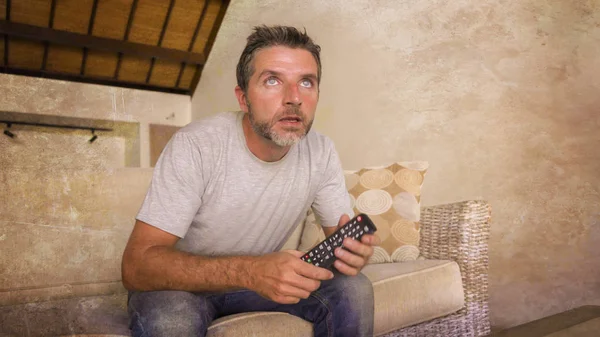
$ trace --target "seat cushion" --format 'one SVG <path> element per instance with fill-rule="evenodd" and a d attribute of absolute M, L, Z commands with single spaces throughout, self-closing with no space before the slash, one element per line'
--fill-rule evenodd
<path fill-rule="evenodd" d="M 227 316 L 213 321 L 212 325 L 209 327 L 207 337 L 228 337 L 239 336 L 274 337 L 278 336 L 311 337 L 313 336 L 312 324 L 300 318 L 286 313 L 274 312 L 253 312 L 251 313 L 245 313 Z"/>
<path fill-rule="evenodd" d="M 375 307 L 374 333 L 377 336 L 415 324 L 453 313 L 464 306 L 464 295 L 459 267 L 455 262 L 440 260 L 417 260 L 401 263 L 372 264 L 365 267 L 362 272 L 373 282 Z M 309 323 L 294 316 L 283 313 L 254 312 L 228 316 L 215 320 L 209 330 L 208 337 L 253 336 L 312 336 L 312 327 Z"/>
<path fill-rule="evenodd" d="M 408 326 L 453 313 L 464 306 L 464 295 L 458 265 L 453 261 L 418 260 L 400 263 L 373 264 L 365 267 L 362 272 L 373 282 L 375 301 L 374 333 L 378 336 Z M 0 336 L 23 336 L 28 330 L 32 335 L 41 336 L 109 336 L 130 336 L 127 325 L 126 294 L 119 295 L 78 298 L 0 307 Z M 238 336 L 312 336 L 312 325 L 297 317 L 283 313 L 254 312 L 228 316 L 215 320 L 209 328 L 208 336 L 213 337 Z"/>
<path fill-rule="evenodd" d="M 362 272 L 373 282 L 375 307 L 375 317 L 374 328 L 375 335 L 379 335 L 455 312 L 464 306 L 464 295 L 460 270 L 457 263 L 453 261 L 435 260 L 417 260 L 400 263 L 372 264 L 365 267 Z"/>

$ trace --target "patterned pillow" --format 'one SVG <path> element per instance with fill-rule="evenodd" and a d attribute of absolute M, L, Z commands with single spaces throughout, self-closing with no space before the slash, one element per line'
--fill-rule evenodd
<path fill-rule="evenodd" d="M 398 162 L 385 167 L 375 168 L 364 168 L 357 171 L 345 171 L 346 184 L 355 214 L 362 213 L 368 214 L 378 229 L 377 234 L 381 240 L 380 246 L 375 247 L 375 251 L 368 263 L 380 263 L 410 261 L 418 259 L 420 232 L 419 228 L 420 214 L 420 203 L 421 189 L 428 166 L 428 162 Z M 305 252 L 325 238 L 324 234 L 313 213 L 309 210 L 298 249 Z"/>

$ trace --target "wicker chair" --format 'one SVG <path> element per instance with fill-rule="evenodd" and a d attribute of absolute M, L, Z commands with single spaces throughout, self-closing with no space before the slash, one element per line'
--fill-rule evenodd
<path fill-rule="evenodd" d="M 404 328 L 386 335 L 386 337 L 407 336 L 442 336 L 447 337 L 484 336 L 490 334 L 490 327 L 488 311 L 488 243 L 491 214 L 491 207 L 486 201 L 466 201 L 423 208 L 421 215 L 421 238 L 420 245 L 421 253 L 426 259 L 447 260 L 456 261 L 460 266 L 465 297 L 465 306 L 458 312 L 426 322 Z"/>

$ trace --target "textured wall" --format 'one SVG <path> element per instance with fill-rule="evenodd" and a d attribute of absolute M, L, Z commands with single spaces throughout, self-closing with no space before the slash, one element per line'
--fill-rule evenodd
<path fill-rule="evenodd" d="M 186 96 L 32 78 L 0 74 L 0 118 L 20 116 L 44 122 L 52 116 L 84 118 L 88 125 L 98 119 L 114 121 L 115 132 L 98 132 L 99 137 L 93 144 L 88 142 L 91 135 L 89 131 L 34 127 L 14 125 L 11 129 L 17 138 L 0 135 L 0 257 L 0 306 L 31 301 L 40 301 L 77 295 L 107 294 L 122 291 L 120 268 L 121 256 L 152 175 L 152 170 L 149 166 L 149 124 L 185 125 L 190 119 L 190 98 Z M 138 150 L 127 149 L 132 144 L 137 144 Z M 127 164 L 137 162 L 137 168 Z"/>
<path fill-rule="evenodd" d="M 378 1 L 356 0 L 306 1 L 235 1 L 231 4 L 192 102 L 192 118 L 196 119 L 224 110 L 238 109 L 233 93 L 235 82 L 235 65 L 252 26 L 258 24 L 288 24 L 306 28 L 322 47 L 323 77 L 315 127 L 335 140 L 345 168 L 352 169 L 403 160 L 428 160 L 432 166 L 425 180 L 422 202 L 426 205 L 478 198 L 489 200 L 494 208 L 490 257 L 491 319 L 496 329 L 515 325 L 584 304 L 600 304 L 600 123 L 600 1 L 474 1 Z"/>

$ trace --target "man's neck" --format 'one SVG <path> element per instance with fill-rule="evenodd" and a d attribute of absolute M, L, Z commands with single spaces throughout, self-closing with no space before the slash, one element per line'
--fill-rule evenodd
<path fill-rule="evenodd" d="M 291 148 L 291 146 L 281 147 L 277 145 L 272 141 L 264 138 L 254 132 L 250 123 L 248 114 L 245 112 L 242 122 L 243 131 L 248 149 L 259 159 L 266 162 L 274 162 L 283 158 Z"/>

